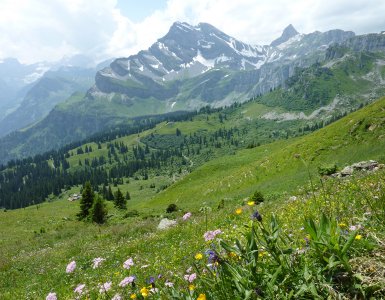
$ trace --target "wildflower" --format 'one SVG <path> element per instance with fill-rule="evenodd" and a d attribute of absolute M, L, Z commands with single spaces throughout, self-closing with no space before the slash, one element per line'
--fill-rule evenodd
<path fill-rule="evenodd" d="M 51 292 L 47 295 L 46 300 L 57 300 L 57 296 L 56 293 L 53 293 Z"/>
<path fill-rule="evenodd" d="M 203 257 L 204 256 L 200 253 L 198 253 L 195 255 L 195 259 L 197 260 L 201 260 Z"/>
<path fill-rule="evenodd" d="M 354 231 L 356 231 L 358 229 L 357 226 L 353 225 L 352 224 L 349 228 L 349 230 Z"/>
<path fill-rule="evenodd" d="M 66 273 L 71 273 L 75 270 L 76 266 L 76 262 L 75 261 L 71 261 L 67 266 L 66 269 Z"/>
<path fill-rule="evenodd" d="M 238 257 L 238 255 L 234 252 L 230 252 L 228 253 L 229 257 L 234 258 L 234 259 Z"/>
<path fill-rule="evenodd" d="M 155 279 L 152 275 L 148 280 L 149 285 L 150 284 L 154 284 L 155 283 Z"/>
<path fill-rule="evenodd" d="M 260 253 L 259 251 L 258 257 L 262 258 L 263 257 L 268 254 L 267 253 L 266 251 L 261 251 Z"/>
<path fill-rule="evenodd" d="M 242 212 L 242 208 L 238 208 L 235 210 L 235 214 L 240 215 Z"/>
<path fill-rule="evenodd" d="M 189 219 L 192 215 L 191 212 L 187 212 L 187 213 L 183 215 L 182 219 L 185 221 Z"/>
<path fill-rule="evenodd" d="M 105 259 L 100 257 L 95 258 L 93 260 L 93 264 L 92 268 L 94 269 L 98 268 L 100 264 L 104 261 L 105 261 Z"/>
<path fill-rule="evenodd" d="M 143 297 L 147 297 L 149 294 L 149 290 L 145 287 L 143 287 L 140 291 L 140 292 Z"/>
<path fill-rule="evenodd" d="M 206 300 L 206 295 L 204 294 L 200 294 L 197 299 L 198 300 Z"/>
<path fill-rule="evenodd" d="M 130 299 L 136 299 L 137 298 L 136 294 L 131 294 L 130 297 Z"/>
<path fill-rule="evenodd" d="M 216 252 L 212 250 L 207 250 L 206 253 L 207 256 L 208 254 L 208 259 L 209 263 L 213 264 L 218 263 L 220 259 L 219 258 Z"/>
<path fill-rule="evenodd" d="M 251 219 L 256 220 L 260 222 L 262 221 L 262 217 L 258 211 L 256 211 L 252 214 Z"/>
<path fill-rule="evenodd" d="M 118 294 L 114 295 L 114 297 L 110 300 L 122 300 L 123 299 L 120 294 Z"/>
<path fill-rule="evenodd" d="M 132 258 L 128 258 L 123 264 L 123 268 L 127 269 L 131 269 L 129 268 L 134 265 L 133 260 Z"/>
<path fill-rule="evenodd" d="M 188 288 L 191 292 L 192 291 L 195 289 L 195 286 L 192 284 L 189 284 Z"/>
<path fill-rule="evenodd" d="M 249 201 L 246 203 L 250 206 L 254 206 L 255 205 L 255 201 Z"/>
<path fill-rule="evenodd" d="M 342 222 L 338 224 L 339 227 L 344 228 L 347 226 L 345 223 Z"/>
<path fill-rule="evenodd" d="M 186 273 L 191 273 L 192 271 L 192 267 L 189 267 L 186 271 Z"/>
<path fill-rule="evenodd" d="M 136 278 L 135 276 L 127 276 L 129 277 L 125 277 L 119 284 L 120 287 L 124 287 L 134 282 Z"/>
<path fill-rule="evenodd" d="M 153 294 L 155 294 L 159 292 L 159 289 L 154 287 L 150 289 L 150 293 Z"/>
<path fill-rule="evenodd" d="M 195 280 L 197 276 L 196 277 L 196 273 L 191 274 L 190 275 L 188 274 L 184 275 L 184 279 L 189 282 L 191 283 Z"/>
<path fill-rule="evenodd" d="M 85 287 L 85 284 L 80 284 L 75 288 L 74 292 L 80 295 L 82 295 L 84 287 Z"/>
<path fill-rule="evenodd" d="M 355 236 L 355 239 L 358 240 L 362 239 L 362 235 L 359 235 L 359 234 Z"/>
<path fill-rule="evenodd" d="M 168 287 L 173 287 L 174 285 L 174 283 L 167 281 L 166 283 L 165 281 L 165 286 Z"/>
<path fill-rule="evenodd" d="M 207 231 L 204 235 L 204 237 L 205 241 L 209 241 L 214 239 L 216 235 L 221 234 L 222 232 L 221 230 L 217 229 L 218 230 L 211 231 Z"/>
<path fill-rule="evenodd" d="M 100 284 L 99 287 L 100 288 L 99 291 L 100 294 L 104 293 L 111 289 L 112 282 L 105 282 L 104 284 Z"/>

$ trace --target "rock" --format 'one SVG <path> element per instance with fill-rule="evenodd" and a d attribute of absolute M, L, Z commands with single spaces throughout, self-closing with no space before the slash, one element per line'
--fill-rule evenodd
<path fill-rule="evenodd" d="M 341 175 L 342 176 L 348 176 L 352 175 L 354 170 L 352 166 L 346 166 L 343 170 L 342 169 L 340 173 Z"/>
<path fill-rule="evenodd" d="M 161 230 L 169 228 L 176 225 L 178 223 L 174 220 L 170 220 L 166 218 L 163 218 L 160 222 L 157 227 L 157 229 Z"/>
<path fill-rule="evenodd" d="M 372 170 L 376 167 L 378 166 L 378 162 L 373 160 L 368 160 L 370 161 L 363 161 L 353 164 L 351 167 L 356 170 Z"/>

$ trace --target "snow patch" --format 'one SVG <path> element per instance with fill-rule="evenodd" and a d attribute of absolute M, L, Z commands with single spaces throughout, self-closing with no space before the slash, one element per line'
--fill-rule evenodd
<path fill-rule="evenodd" d="M 215 64 L 215 60 L 211 59 L 212 60 L 207 59 L 202 56 L 200 51 L 198 49 L 198 54 L 193 59 L 193 61 L 196 61 L 207 67 L 209 69 L 213 68 Z"/>
<path fill-rule="evenodd" d="M 177 102 L 173 102 L 171 105 L 171 108 L 173 108 Z"/>
<path fill-rule="evenodd" d="M 298 34 L 292 37 L 288 40 L 286 42 L 282 43 L 276 47 L 279 48 L 277 49 L 283 50 L 287 48 L 291 45 L 296 42 L 298 42 L 302 39 L 304 35 L 302 34 Z"/>

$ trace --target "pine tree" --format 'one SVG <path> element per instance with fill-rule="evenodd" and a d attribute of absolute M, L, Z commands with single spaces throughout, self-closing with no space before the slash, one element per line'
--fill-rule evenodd
<path fill-rule="evenodd" d="M 131 198 L 130 194 L 127 190 L 125 197 L 126 200 L 130 200 Z"/>
<path fill-rule="evenodd" d="M 115 201 L 114 199 L 115 207 L 116 207 L 120 209 L 127 209 L 126 199 L 124 197 L 122 193 L 118 187 L 118 189 L 114 195 Z"/>
<path fill-rule="evenodd" d="M 92 208 L 95 196 L 90 182 L 88 181 L 87 181 L 84 186 L 82 193 L 82 197 L 80 203 L 80 211 L 78 214 L 78 220 L 82 220 L 88 217 L 90 213 L 91 208 Z"/>
<path fill-rule="evenodd" d="M 99 195 L 96 197 L 91 210 L 91 215 L 92 221 L 98 224 L 102 224 L 106 222 L 107 218 L 107 213 L 108 213 L 105 202 Z"/>
<path fill-rule="evenodd" d="M 111 200 L 110 201 L 114 200 L 114 196 L 112 192 L 111 186 L 109 186 L 108 191 L 107 200 Z"/>

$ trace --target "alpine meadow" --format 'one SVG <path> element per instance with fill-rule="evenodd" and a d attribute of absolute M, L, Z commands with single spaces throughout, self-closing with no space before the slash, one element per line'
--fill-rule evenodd
<path fill-rule="evenodd" d="M 0 62 L 0 299 L 105 299 L 112 300 L 135 299 L 238 300 L 246 299 L 385 299 L 385 31 L 359 34 L 341 29 L 301 33 L 291 24 L 267 46 L 243 42 L 206 22 L 191 24 L 182 20 L 171 24 L 166 34 L 136 54 L 95 59 L 89 53 L 76 52 L 61 59 L 27 63 L 5 56 Z M 160 16 L 165 8 L 158 8 L 143 24 Z M 72 49 L 63 32 L 63 41 L 58 50 Z M 117 11 L 124 12 L 121 1 L 117 2 L 113 15 L 118 21 Z M 127 30 L 141 24 L 128 20 Z M 81 4 L 70 13 L 84 13 Z M 165 1 L 169 10 L 175 1 Z M 99 44 L 93 51 L 104 49 Z M 51 29 L 58 30 L 59 22 Z"/>

